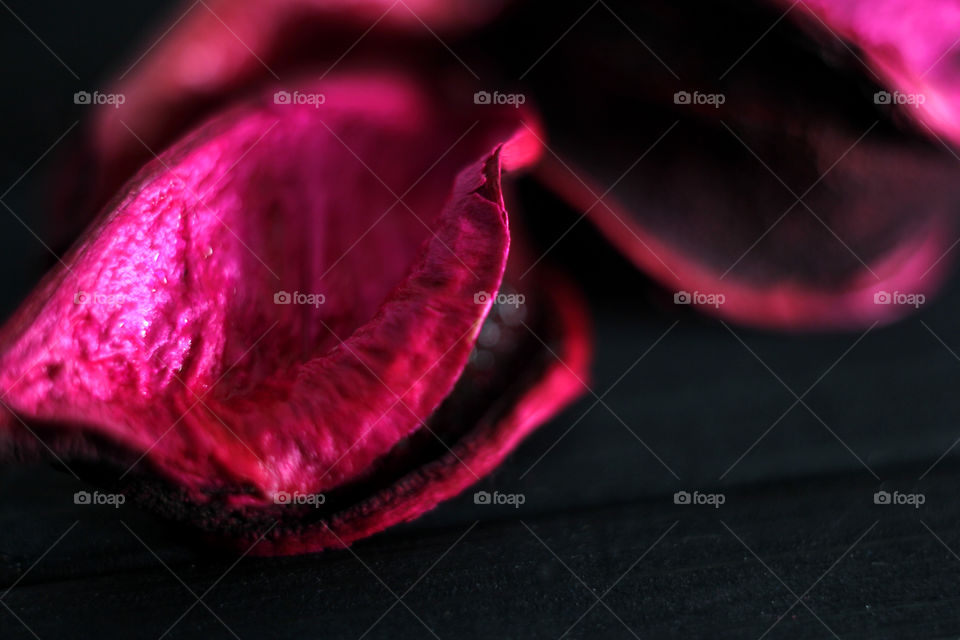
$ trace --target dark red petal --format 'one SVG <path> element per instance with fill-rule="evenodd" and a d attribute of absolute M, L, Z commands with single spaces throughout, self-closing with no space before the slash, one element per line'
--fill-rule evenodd
<path fill-rule="evenodd" d="M 809 200 L 813 215 L 801 205 L 794 205 L 762 190 L 749 194 L 768 177 L 741 164 L 742 172 L 719 171 L 741 192 L 739 197 L 710 189 L 717 160 L 706 157 L 703 169 L 691 169 L 692 155 L 649 172 L 640 184 L 622 186 L 617 195 L 607 195 L 599 205 L 596 197 L 605 190 L 589 179 L 590 172 L 577 170 L 581 178 L 570 180 L 571 162 L 563 166 L 548 158 L 537 171 L 543 182 L 588 216 L 623 254 L 675 295 L 700 293 L 690 301 L 698 310 L 743 324 L 791 330 L 864 327 L 876 321 L 891 322 L 916 309 L 913 305 L 878 303 L 887 294 L 922 296 L 926 302 L 936 294 L 952 262 L 948 253 L 953 240 L 950 205 L 957 199 L 944 166 L 861 142 L 863 147 L 846 158 L 845 163 Z M 891 218 L 897 215 L 908 216 L 917 202 L 902 182 L 916 184 L 929 208 L 918 220 Z M 761 198 L 763 212 L 752 212 L 737 208 L 741 199 L 746 202 Z M 865 181 L 864 193 L 850 192 L 846 180 Z M 679 212 L 673 221 L 656 215 L 657 210 Z M 662 187 L 651 193 L 652 184 Z"/>
<path fill-rule="evenodd" d="M 602 10 L 589 13 L 559 41 L 554 42 L 583 12 L 532 0 L 499 37 L 523 42 L 529 52 L 502 56 L 501 62 L 525 80 L 538 103 L 551 106 L 543 112 L 552 150 L 539 171 L 541 178 L 593 221 L 616 246 L 671 292 L 699 292 L 705 311 L 746 323 L 777 328 L 850 327 L 893 319 L 916 309 L 910 304 L 874 304 L 874 295 L 882 292 L 931 297 L 950 265 L 960 187 L 955 179 L 959 160 L 942 145 L 890 120 L 888 110 L 877 106 L 863 66 L 828 32 L 815 42 L 772 7 L 724 1 L 690 11 L 667 1 L 609 3 L 621 22 Z M 724 101 L 684 103 L 680 93 L 724 97 Z"/>
<path fill-rule="evenodd" d="M 143 169 L 0 333 L 0 386 L 8 410 L 0 423 L 1 446 L 14 455 L 44 453 L 44 447 L 22 425 L 27 424 L 65 457 L 98 458 L 123 466 L 137 462 L 135 478 L 151 469 L 188 504 L 225 513 L 252 510 L 251 525 L 279 492 L 317 493 L 363 485 L 393 506 L 383 518 L 363 506 L 363 524 L 345 525 L 341 535 L 349 539 L 419 513 L 466 486 L 463 473 L 445 468 L 394 487 L 378 484 L 405 441 L 425 431 L 425 423 L 458 382 L 491 302 L 477 293 L 498 291 L 508 250 L 507 220 L 500 187 L 500 167 L 521 168 L 536 159 L 536 138 L 519 134 L 500 146 L 519 125 L 517 111 L 487 110 L 485 120 L 468 124 L 406 78 L 378 75 L 330 79 L 298 89 L 324 93 L 323 106 L 273 104 L 273 93 L 212 120 Z M 480 473 L 491 468 L 527 430 L 570 398 L 572 385 L 550 366 L 511 399 L 514 409 L 488 425 L 478 412 L 451 417 L 471 430 L 460 442 Z M 274 539 L 294 537 L 289 548 L 314 549 L 330 543 L 326 537 L 300 537 L 302 526 L 289 524 Z M 563 321 L 559 335 L 564 346 L 583 342 L 581 321 Z M 324 295 L 322 304 L 291 304 L 282 292 Z M 570 348 L 575 371 L 585 368 L 583 347 Z M 488 153 L 454 177 L 480 149 Z"/>

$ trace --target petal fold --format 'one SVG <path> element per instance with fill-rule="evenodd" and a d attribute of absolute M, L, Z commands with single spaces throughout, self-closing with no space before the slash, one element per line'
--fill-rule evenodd
<path fill-rule="evenodd" d="M 560 278 L 544 273 L 514 308 L 495 301 L 518 279 L 508 260 L 511 239 L 500 173 L 524 169 L 539 159 L 538 125 L 514 108 L 459 112 L 407 75 L 370 71 L 299 82 L 296 90 L 324 98 L 303 105 L 275 101 L 272 91 L 219 114 L 176 143 L 133 177 L 0 331 L 0 457 L 22 459 L 55 457 L 83 469 L 99 468 L 96 478 L 165 516 L 186 523 L 220 544 L 263 555 L 307 552 L 348 543 L 414 517 L 455 495 L 495 467 L 529 432 L 583 392 L 591 354 L 584 305 Z"/>

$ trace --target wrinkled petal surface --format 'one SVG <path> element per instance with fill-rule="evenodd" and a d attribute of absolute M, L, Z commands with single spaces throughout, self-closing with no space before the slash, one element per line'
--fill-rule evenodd
<path fill-rule="evenodd" d="M 371 73 L 297 85 L 304 92 L 323 93 L 323 105 L 276 104 L 271 93 L 220 115 L 162 154 L 135 177 L 0 332 L 0 382 L 6 410 L 0 422 L 0 446 L 7 455 L 27 457 L 54 451 L 66 458 L 103 460 L 131 472 L 129 490 L 170 513 L 238 543 L 285 522 L 271 533 L 262 553 L 305 551 L 343 543 L 422 513 L 492 468 L 526 432 L 580 391 L 569 372 L 532 357 L 512 364 L 529 375 L 507 386 L 501 343 L 498 374 L 456 391 L 492 303 L 488 292 L 500 290 L 510 241 L 500 181 L 501 169 L 519 169 L 536 159 L 536 145 L 516 110 L 486 109 L 482 123 L 453 114 L 407 77 Z M 532 319 L 585 376 L 585 325 L 575 304 L 569 310 Z M 327 508 L 308 515 L 274 504 L 281 494 L 331 494 Z M 451 396 L 471 410 L 435 412 Z M 562 289 L 541 299 L 550 306 L 566 295 Z M 431 437 L 452 444 L 432 452 Z"/>

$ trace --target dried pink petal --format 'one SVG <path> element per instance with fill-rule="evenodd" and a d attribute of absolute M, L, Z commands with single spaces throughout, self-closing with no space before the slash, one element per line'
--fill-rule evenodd
<path fill-rule="evenodd" d="M 173 516 L 189 520 L 213 535 L 242 547 L 279 521 L 257 553 L 304 552 L 350 541 L 426 511 L 488 471 L 532 428 L 580 392 L 588 357 L 582 313 L 562 287 L 535 300 L 554 311 L 533 312 L 528 320 L 567 362 L 563 367 L 542 355 L 517 361 L 506 342 L 494 350 L 492 374 L 466 365 L 503 277 L 510 237 L 500 183 L 501 168 L 520 169 L 536 157 L 535 143 L 514 112 L 493 111 L 478 125 L 456 118 L 406 77 L 352 74 L 297 88 L 324 96 L 323 105 L 276 103 L 271 93 L 212 119 L 142 169 L 0 332 L 0 384 L 6 409 L 0 419 L 0 448 L 18 457 L 46 454 L 47 447 L 67 459 L 98 460 L 129 472 L 127 490 Z M 325 496 L 323 507 L 276 504 L 284 495 Z M 531 345 L 533 337 L 522 331 L 515 342 Z M 506 375 L 522 373 L 518 388 Z"/>

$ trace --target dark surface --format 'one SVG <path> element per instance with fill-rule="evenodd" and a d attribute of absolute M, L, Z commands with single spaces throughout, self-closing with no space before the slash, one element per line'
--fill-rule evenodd
<path fill-rule="evenodd" d="M 137 509 L 75 506 L 72 493 L 86 487 L 69 474 L 47 468 L 0 470 L 0 638 L 124 638 L 191 637 L 455 638 L 602 637 L 955 637 L 960 634 L 960 518 L 955 489 L 960 483 L 958 408 L 960 288 L 954 283 L 944 295 L 904 323 L 863 333 L 795 337 L 751 331 L 681 312 L 604 245 L 585 222 L 556 247 L 554 257 L 571 266 L 592 265 L 576 274 L 594 306 L 598 348 L 590 393 L 528 439 L 480 489 L 525 495 L 522 507 L 476 505 L 468 493 L 420 519 L 344 550 L 288 559 L 221 558 Z M 43 241 L 53 237 L 45 216 L 56 152 L 18 179 L 84 112 L 71 102 L 73 91 L 92 87 L 132 53 L 160 11 L 157 3 L 106 2 L 63 7 L 45 2 L 6 3 L 82 79 L 76 80 L 5 7 L 0 7 L 0 46 L 5 90 L 0 97 L 0 188 L 4 201 Z M 0 313 L 8 314 L 53 260 L 39 240 L 6 209 L 0 209 Z M 538 234 L 547 246 L 577 219 L 573 212 L 551 208 Z M 724 493 L 722 507 L 674 505 L 673 492 L 680 490 Z M 877 489 L 924 494 L 923 507 L 874 505 Z"/>

